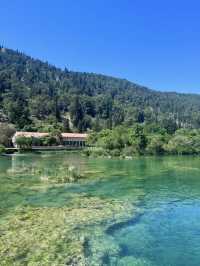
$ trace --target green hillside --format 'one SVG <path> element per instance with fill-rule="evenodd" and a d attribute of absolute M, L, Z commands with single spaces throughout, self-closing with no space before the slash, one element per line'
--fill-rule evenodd
<path fill-rule="evenodd" d="M 105 128 L 112 128 L 119 125 L 124 125 L 129 127 L 136 123 L 157 123 L 169 131 L 173 131 L 178 128 L 182 127 L 189 128 L 199 128 L 200 124 L 200 95 L 192 95 L 186 94 L 157 92 L 125 80 L 92 73 L 82 73 L 70 71 L 68 69 L 62 70 L 39 60 L 34 59 L 22 53 L 1 47 L 0 50 L 0 122 L 7 122 L 15 124 L 17 129 L 32 130 L 47 130 L 51 127 L 54 126 L 66 131 L 73 130 L 84 131 L 91 129 L 98 131 Z"/>

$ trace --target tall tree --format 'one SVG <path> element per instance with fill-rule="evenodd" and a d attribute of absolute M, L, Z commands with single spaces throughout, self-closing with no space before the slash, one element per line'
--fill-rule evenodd
<path fill-rule="evenodd" d="M 84 113 L 83 108 L 81 104 L 80 100 L 78 96 L 74 97 L 70 106 L 70 113 L 72 118 L 73 124 L 79 131 L 82 131 L 82 125 L 84 117 Z"/>
<path fill-rule="evenodd" d="M 28 100 L 26 95 L 24 91 L 24 88 L 17 84 L 15 84 L 12 89 L 12 92 L 9 92 L 7 97 L 4 102 L 4 109 L 8 116 L 10 122 L 16 125 L 18 129 L 23 129 L 24 127 L 25 126 L 31 123 L 31 121 L 29 115 Z"/>

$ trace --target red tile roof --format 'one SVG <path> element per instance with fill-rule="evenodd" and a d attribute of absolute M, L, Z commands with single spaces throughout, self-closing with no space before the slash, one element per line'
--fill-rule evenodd
<path fill-rule="evenodd" d="M 89 134 L 81 133 L 62 133 L 62 137 L 67 138 L 86 138 L 88 135 Z"/>
<path fill-rule="evenodd" d="M 35 132 L 19 132 L 19 131 L 15 133 L 15 137 L 21 137 L 19 136 L 30 137 L 37 137 L 35 138 L 39 137 L 37 138 L 41 137 L 44 137 L 49 135 L 49 133 L 45 133 Z"/>
<path fill-rule="evenodd" d="M 38 138 L 48 136 L 49 134 L 49 133 L 33 132 L 19 132 L 19 131 L 15 133 L 15 137 L 23 136 L 26 137 L 34 137 Z M 62 137 L 65 138 L 79 138 L 83 139 L 87 138 L 88 134 L 84 133 L 62 133 Z"/>

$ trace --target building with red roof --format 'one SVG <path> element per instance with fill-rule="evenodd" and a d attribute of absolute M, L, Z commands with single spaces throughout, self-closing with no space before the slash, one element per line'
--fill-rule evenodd
<path fill-rule="evenodd" d="M 63 147 L 83 147 L 85 146 L 86 140 L 88 136 L 88 134 L 84 133 L 61 133 L 62 143 L 63 144 L 58 146 Z M 17 149 L 16 139 L 21 137 L 32 138 L 38 139 L 50 136 L 50 134 L 49 133 L 35 132 L 27 132 L 17 131 L 13 137 L 12 140 L 14 147 L 16 147 Z M 33 147 L 34 149 L 34 146 Z"/>

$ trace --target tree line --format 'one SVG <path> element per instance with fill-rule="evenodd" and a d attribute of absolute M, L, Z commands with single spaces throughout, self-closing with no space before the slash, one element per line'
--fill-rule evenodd
<path fill-rule="evenodd" d="M 6 147 L 11 146 L 11 137 L 16 130 L 50 132 L 91 132 L 88 144 L 97 147 L 96 152 L 103 153 L 128 155 L 133 154 L 199 154 L 200 100 L 200 95 L 157 92 L 125 80 L 92 73 L 83 73 L 70 71 L 66 68 L 62 70 L 39 60 L 34 59 L 18 51 L 6 49 L 1 46 L 0 51 L 0 143 Z M 53 137 L 49 139 L 45 139 L 43 143 L 52 143 L 56 141 Z"/>
<path fill-rule="evenodd" d="M 67 69 L 62 70 L 53 66 L 30 57 L 20 52 L 0 47 L 0 122 L 6 122 L 14 125 L 17 130 L 32 131 L 50 131 L 54 128 L 65 132 L 76 131 L 81 132 L 93 130 L 98 132 L 107 129 L 112 129 L 121 125 L 125 127 L 131 127 L 137 123 L 142 124 L 156 124 L 166 129 L 170 135 L 180 128 L 193 129 L 200 127 L 200 96 L 174 93 L 166 93 L 154 91 L 125 80 L 92 73 L 82 73 L 70 71 Z"/>
<path fill-rule="evenodd" d="M 168 133 L 166 129 L 159 126 L 155 124 L 147 125 L 135 124 L 133 127 L 127 128 L 120 126 L 112 130 L 108 129 L 103 130 L 100 132 L 94 132 L 89 135 L 88 144 L 90 147 L 84 152 L 88 155 L 107 156 L 118 156 L 127 157 L 137 155 L 162 155 L 166 154 L 181 155 L 200 154 L 200 129 L 180 129 L 176 130 L 173 134 Z"/>

